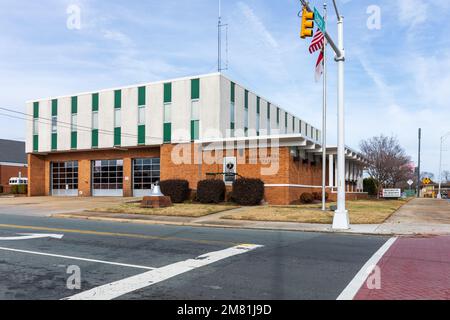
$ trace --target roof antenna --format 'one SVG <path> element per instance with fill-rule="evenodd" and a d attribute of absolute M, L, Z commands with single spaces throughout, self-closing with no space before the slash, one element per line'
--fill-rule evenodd
<path fill-rule="evenodd" d="M 228 24 L 222 24 L 222 19 L 221 0 L 219 0 L 218 17 L 218 72 L 222 72 L 223 71 L 228 70 Z M 223 30 L 225 27 L 226 41 L 226 58 L 225 67 L 223 67 L 222 60 L 222 36 Z"/>

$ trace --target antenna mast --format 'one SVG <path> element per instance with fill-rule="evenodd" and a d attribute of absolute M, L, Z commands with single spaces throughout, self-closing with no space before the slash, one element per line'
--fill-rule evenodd
<path fill-rule="evenodd" d="M 222 24 L 222 23 L 221 0 L 219 0 L 218 19 L 218 72 L 225 71 L 223 70 L 228 70 L 228 24 Z M 222 30 L 225 26 L 226 34 L 226 64 L 224 68 L 222 66 Z"/>

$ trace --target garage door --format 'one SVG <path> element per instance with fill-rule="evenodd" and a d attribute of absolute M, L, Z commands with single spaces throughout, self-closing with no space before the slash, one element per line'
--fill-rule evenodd
<path fill-rule="evenodd" d="M 98 160 L 92 162 L 92 170 L 93 178 L 92 176 L 93 186 L 93 196 L 115 196 L 119 197 L 123 196 L 123 160 Z"/>
<path fill-rule="evenodd" d="M 53 196 L 78 196 L 78 161 L 69 161 L 65 162 L 51 162 L 51 192 Z"/>
<path fill-rule="evenodd" d="M 151 191 L 152 185 L 159 181 L 160 181 L 160 158 L 146 158 L 144 159 L 133 159 L 133 195 L 136 197 L 141 197 L 150 195 Z"/>

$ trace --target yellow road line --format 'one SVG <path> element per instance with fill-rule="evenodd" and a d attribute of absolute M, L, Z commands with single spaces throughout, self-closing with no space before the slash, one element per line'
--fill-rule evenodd
<path fill-rule="evenodd" d="M 209 240 L 200 240 L 194 239 L 173 237 L 153 236 L 138 234 L 117 233 L 111 232 L 104 232 L 88 230 L 68 229 L 53 228 L 47 227 L 28 226 L 18 225 L 0 224 L 0 228 L 19 229 L 42 231 L 47 231 L 65 233 L 72 233 L 90 235 L 104 236 L 113 237 L 123 237 L 141 239 L 154 240 L 177 241 L 191 242 L 193 243 L 212 244 L 239 245 L 240 243 L 231 242 L 227 241 Z"/>

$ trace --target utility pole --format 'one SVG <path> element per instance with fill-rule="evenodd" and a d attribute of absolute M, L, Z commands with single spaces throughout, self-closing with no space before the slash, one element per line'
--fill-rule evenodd
<path fill-rule="evenodd" d="M 449 136 L 450 136 L 450 132 L 441 137 L 440 144 L 440 155 L 439 174 L 439 191 L 437 197 L 438 199 L 442 199 L 442 171 L 443 153 L 443 147 L 445 139 Z"/>
<path fill-rule="evenodd" d="M 327 52 L 326 48 L 327 44 L 327 40 L 324 38 L 323 53 L 324 64 L 323 69 L 323 112 L 322 135 L 323 135 L 322 140 L 322 173 L 322 211 L 326 211 L 326 175 L 327 153 Z M 327 24 L 327 5 L 328 4 L 324 3 L 324 11 L 325 29 Z"/>
<path fill-rule="evenodd" d="M 325 37 L 327 41 L 336 54 L 335 60 L 338 65 L 338 148 L 337 165 L 338 169 L 337 178 L 338 195 L 337 202 L 337 209 L 334 216 L 333 223 L 333 229 L 342 230 L 346 230 L 350 228 L 348 212 L 346 209 L 346 196 L 345 165 L 345 125 L 344 86 L 345 60 L 344 37 L 344 18 L 340 14 L 335 0 L 333 0 L 333 3 L 338 22 L 338 45 L 335 44 L 328 32 L 325 32 Z M 304 8 L 306 8 L 308 12 L 313 12 L 311 9 L 307 0 L 300 0 Z"/>
<path fill-rule="evenodd" d="M 422 130 L 423 129 L 419 128 L 418 139 L 418 163 L 417 182 L 417 198 L 420 198 L 420 191 L 421 173 L 421 146 Z"/>

